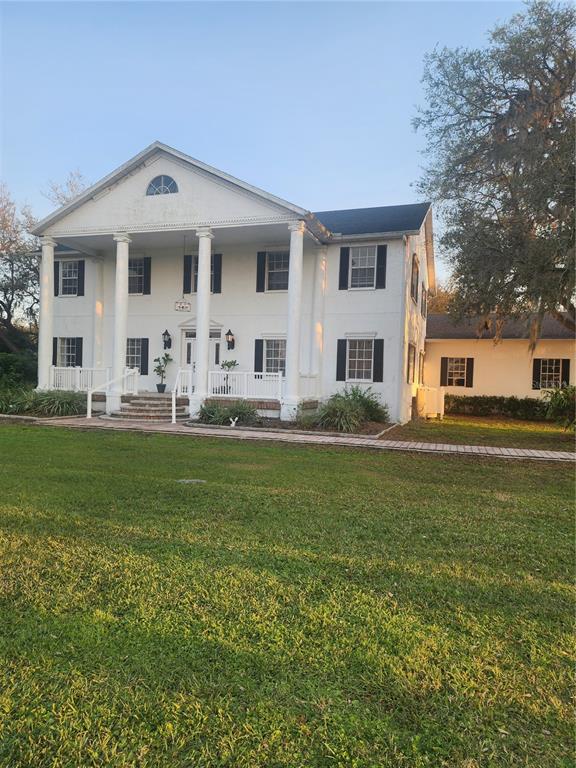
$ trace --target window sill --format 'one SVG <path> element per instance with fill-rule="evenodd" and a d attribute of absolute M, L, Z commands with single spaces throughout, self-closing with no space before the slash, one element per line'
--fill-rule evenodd
<path fill-rule="evenodd" d="M 273 294 L 284 293 L 288 293 L 288 289 L 265 289 L 264 293 L 269 294 L 267 293 Z"/>
<path fill-rule="evenodd" d="M 360 292 L 373 291 L 380 290 L 375 287 L 376 286 L 368 287 L 353 287 L 349 286 L 347 291 Z"/>

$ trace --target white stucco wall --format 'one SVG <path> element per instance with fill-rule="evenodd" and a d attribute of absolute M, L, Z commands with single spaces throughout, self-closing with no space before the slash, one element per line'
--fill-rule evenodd
<path fill-rule="evenodd" d="M 442 357 L 467 357 L 474 358 L 473 387 L 445 387 L 446 394 L 463 395 L 487 395 L 529 397 L 540 397 L 540 391 L 532 389 L 533 358 L 567 358 L 571 360 L 570 371 L 570 383 L 574 383 L 575 379 L 574 369 L 575 365 L 576 342 L 571 340 L 539 340 L 532 357 L 527 340 L 504 340 L 497 344 L 489 339 L 462 340 L 427 340 L 426 345 L 425 368 L 425 384 L 432 386 L 440 386 L 440 365 Z"/>

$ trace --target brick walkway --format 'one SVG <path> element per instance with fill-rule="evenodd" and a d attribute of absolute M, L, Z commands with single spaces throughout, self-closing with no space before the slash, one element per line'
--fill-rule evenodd
<path fill-rule="evenodd" d="M 131 431 L 245 440 L 268 441 L 303 444 L 365 448 L 376 450 L 401 451 L 444 454 L 471 455 L 512 459 L 548 461 L 575 462 L 576 454 L 568 451 L 554 451 L 514 448 L 400 441 L 377 440 L 373 437 L 331 436 L 299 433 L 286 430 L 264 430 L 202 426 L 187 426 L 183 424 L 154 424 L 136 423 L 132 421 L 112 420 L 96 418 L 90 419 L 74 417 L 39 420 L 34 423 L 46 426 L 51 426 L 84 429 L 104 429 L 118 431 Z"/>

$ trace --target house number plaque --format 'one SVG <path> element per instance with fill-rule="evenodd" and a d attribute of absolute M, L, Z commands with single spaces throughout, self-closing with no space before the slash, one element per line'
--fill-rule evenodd
<path fill-rule="evenodd" d="M 181 300 L 179 301 L 175 301 L 174 306 L 175 311 L 184 312 L 189 312 L 191 309 L 191 303 L 188 301 Z"/>

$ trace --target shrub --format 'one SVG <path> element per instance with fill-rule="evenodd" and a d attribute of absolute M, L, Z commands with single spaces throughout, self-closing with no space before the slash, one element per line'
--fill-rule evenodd
<path fill-rule="evenodd" d="M 450 414 L 455 414 L 479 416 L 501 416 L 525 420 L 543 420 L 547 418 L 547 405 L 542 399 L 534 398 L 525 398 L 494 396 L 465 396 L 445 395 L 445 413 Z"/>
<path fill-rule="evenodd" d="M 547 403 L 546 408 L 547 416 L 563 426 L 567 429 L 574 429 L 576 425 L 576 386 L 565 386 L 552 390 L 548 390 L 543 394 Z"/>
<path fill-rule="evenodd" d="M 368 421 L 386 422 L 390 420 L 387 406 L 380 403 L 379 395 L 370 388 L 364 389 L 358 386 L 353 386 L 333 395 L 322 405 L 316 418 L 316 424 L 324 428 L 348 433 L 358 431 Z"/>
<path fill-rule="evenodd" d="M 86 412 L 86 395 L 82 393 L 69 391 L 37 391 L 30 389 L 12 389 L 0 391 L 0 412 L 7 414 L 21 414 L 39 416 L 66 416 L 82 414 Z"/>
<path fill-rule="evenodd" d="M 363 411 L 365 420 L 377 422 L 389 422 L 389 414 L 387 406 L 381 403 L 379 395 L 370 388 L 364 389 L 359 386 L 352 386 L 351 388 L 344 391 L 344 397 L 360 405 Z"/>
<path fill-rule="evenodd" d="M 257 410 L 246 401 L 239 401 L 228 405 L 213 402 L 203 405 L 200 410 L 199 420 L 204 423 L 231 426 L 231 420 L 237 419 L 237 423 L 246 425 L 253 424 L 257 419 Z"/>
<path fill-rule="evenodd" d="M 336 393 L 329 398 L 321 407 L 318 414 L 317 421 L 318 426 L 331 430 L 350 433 L 358 430 L 366 420 L 363 406 L 345 393 Z"/>
<path fill-rule="evenodd" d="M 18 353 L 0 353 L 0 389 L 10 389 L 27 384 L 35 384 L 37 373 L 37 360 L 35 355 L 30 352 L 22 352 Z"/>

